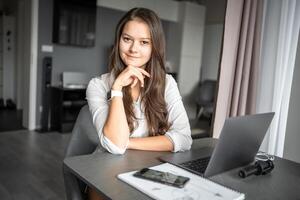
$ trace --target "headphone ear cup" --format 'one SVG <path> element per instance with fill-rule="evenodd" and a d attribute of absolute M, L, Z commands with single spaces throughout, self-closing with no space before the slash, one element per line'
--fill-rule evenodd
<path fill-rule="evenodd" d="M 261 173 L 263 175 L 264 175 L 271 172 L 274 168 L 274 164 L 272 160 L 266 160 L 268 161 L 263 161 L 259 162 L 261 163 L 260 165 L 262 166 L 260 166 L 262 170 Z"/>
<path fill-rule="evenodd" d="M 274 168 L 274 164 L 272 160 L 263 161 L 259 160 L 255 162 L 255 163 L 245 167 L 244 168 L 240 170 L 238 175 L 242 178 L 244 178 L 254 174 L 257 175 L 264 175 L 271 172 Z"/>

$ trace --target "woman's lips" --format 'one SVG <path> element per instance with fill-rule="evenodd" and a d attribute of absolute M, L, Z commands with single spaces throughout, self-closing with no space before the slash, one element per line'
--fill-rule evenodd
<path fill-rule="evenodd" d="M 139 57 L 129 55 L 125 55 L 129 58 L 132 59 L 138 59 Z"/>

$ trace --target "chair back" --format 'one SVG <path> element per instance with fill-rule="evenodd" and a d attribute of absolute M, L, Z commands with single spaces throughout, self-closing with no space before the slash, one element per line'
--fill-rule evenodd
<path fill-rule="evenodd" d="M 81 109 L 79 113 L 73 129 L 72 131 L 72 135 L 65 154 L 65 157 L 75 156 L 78 155 L 89 154 L 93 152 L 99 143 L 99 138 L 96 129 L 93 124 L 91 114 L 89 110 L 88 105 L 84 105 Z"/>
<path fill-rule="evenodd" d="M 201 83 L 198 91 L 196 95 L 196 103 L 200 106 L 204 106 L 208 104 L 212 104 L 214 101 L 216 86 L 216 81 L 214 80 L 206 80 Z"/>
<path fill-rule="evenodd" d="M 86 105 L 81 108 L 78 116 L 71 134 L 71 138 L 66 150 L 65 158 L 75 156 L 93 153 L 97 147 L 99 143 L 99 138 L 96 130 L 92 122 L 92 118 L 87 105 Z M 63 173 L 67 200 L 83 200 L 87 198 L 84 195 L 84 191 L 86 187 L 86 184 L 79 180 L 70 172 L 66 166 L 63 166 Z"/>

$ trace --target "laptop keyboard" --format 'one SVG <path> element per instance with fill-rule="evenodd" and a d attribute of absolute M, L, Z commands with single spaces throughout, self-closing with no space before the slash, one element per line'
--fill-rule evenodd
<path fill-rule="evenodd" d="M 197 172 L 203 174 L 205 171 L 208 165 L 210 158 L 211 157 L 206 157 L 204 158 L 198 159 L 182 163 L 180 165 L 184 167 Z"/>

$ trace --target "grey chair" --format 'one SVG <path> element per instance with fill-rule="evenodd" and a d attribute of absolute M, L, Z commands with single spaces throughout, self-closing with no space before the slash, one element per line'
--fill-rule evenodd
<path fill-rule="evenodd" d="M 209 118 L 211 117 L 214 109 L 214 104 L 216 85 L 216 81 L 214 80 L 204 80 L 199 86 L 196 96 L 196 107 L 197 105 L 196 112 L 196 118 L 198 118 L 198 119 L 203 115 Z"/>
<path fill-rule="evenodd" d="M 80 111 L 73 129 L 71 138 L 66 150 L 65 158 L 79 155 L 90 154 L 94 152 L 97 147 L 99 143 L 99 139 L 95 128 L 92 122 L 92 118 L 87 105 L 82 107 Z M 84 191 L 86 187 L 86 184 L 81 181 L 74 176 L 67 168 L 67 167 L 63 165 L 63 173 L 67 200 L 85 200 Z"/>

